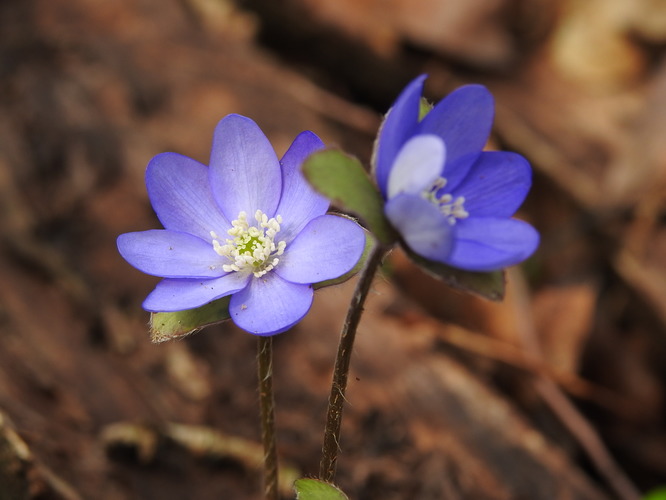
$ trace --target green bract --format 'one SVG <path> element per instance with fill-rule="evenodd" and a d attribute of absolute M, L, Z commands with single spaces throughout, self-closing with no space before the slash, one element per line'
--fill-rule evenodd
<path fill-rule="evenodd" d="M 348 500 L 348 497 L 339 489 L 333 485 L 316 479 L 300 479 L 295 482 L 294 487 L 297 493 L 296 500 Z"/>
<path fill-rule="evenodd" d="M 221 322 L 230 318 L 229 309 L 230 296 L 227 296 L 195 309 L 173 312 L 165 312 L 151 313 L 150 320 L 150 330 L 151 340 L 156 343 L 172 340 L 194 333 L 204 327 Z"/>
<path fill-rule="evenodd" d="M 450 287 L 463 291 L 475 294 L 490 300 L 496 301 L 500 301 L 504 298 L 505 290 L 505 274 L 504 270 L 489 272 L 476 272 L 457 269 L 438 262 L 430 261 L 413 252 L 408 248 L 404 248 L 405 251 L 412 261 L 413 261 L 429 274 L 444 281 Z"/>
<path fill-rule="evenodd" d="M 306 178 L 314 188 L 342 209 L 358 216 L 365 222 L 368 228 L 381 243 L 389 244 L 396 240 L 396 235 L 384 215 L 381 195 L 362 166 L 359 160 L 338 150 L 330 149 L 312 154 L 304 163 L 302 169 Z"/>

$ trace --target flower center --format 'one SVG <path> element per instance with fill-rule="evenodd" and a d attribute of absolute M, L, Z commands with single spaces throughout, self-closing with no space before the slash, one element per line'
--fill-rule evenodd
<path fill-rule="evenodd" d="M 459 196 L 454 199 L 450 193 L 441 193 L 447 183 L 447 179 L 442 177 L 438 177 L 430 188 L 423 191 L 422 196 L 425 199 L 435 204 L 446 218 L 451 225 L 455 225 L 458 219 L 466 219 L 470 214 L 464 209 L 465 196 Z"/>
<path fill-rule="evenodd" d="M 210 232 L 214 251 L 224 257 L 228 258 L 231 263 L 222 265 L 224 272 L 252 272 L 257 279 L 272 270 L 279 262 L 279 256 L 283 254 L 286 247 L 286 241 L 275 242 L 276 235 L 280 230 L 282 219 L 279 215 L 270 219 L 261 210 L 257 210 L 255 214 L 256 225 L 250 226 L 245 212 L 240 212 L 237 219 L 232 222 L 232 228 L 226 232 L 233 239 L 225 239 L 225 245 L 220 244 L 221 239 L 214 231 Z"/>

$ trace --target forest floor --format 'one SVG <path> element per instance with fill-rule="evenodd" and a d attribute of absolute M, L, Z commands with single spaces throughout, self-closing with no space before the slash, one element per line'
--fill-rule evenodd
<path fill-rule="evenodd" d="M 407 81 L 427 72 L 426 95 L 436 101 L 463 82 L 485 83 L 497 98 L 497 114 L 490 148 L 518 151 L 531 161 L 535 185 L 519 216 L 539 229 L 542 243 L 534 258 L 507 273 L 507 297 L 501 304 L 463 295 L 423 274 L 398 250 L 390 256 L 372 289 L 353 357 L 337 481 L 352 499 L 596 500 L 633 498 L 666 482 L 666 141 L 666 8 L 658 2 L 481 1 L 287 0 L 283 2 L 213 0 L 6 0 L 0 3 L 0 468 L 0 500 L 93 500 L 261 499 L 256 339 L 227 322 L 182 340 L 152 345 L 141 301 L 158 281 L 133 269 L 117 254 L 115 239 L 120 233 L 160 227 L 147 199 L 143 177 L 146 163 L 159 152 L 174 151 L 207 163 L 214 124 L 229 112 L 254 118 L 281 155 L 299 132 L 308 129 L 368 163 L 380 119 Z M 289 332 L 275 338 L 275 378 L 279 453 L 284 473 L 283 498 L 292 498 L 290 480 L 317 474 L 325 410 L 338 335 L 355 283 L 318 291 L 310 314 Z"/>

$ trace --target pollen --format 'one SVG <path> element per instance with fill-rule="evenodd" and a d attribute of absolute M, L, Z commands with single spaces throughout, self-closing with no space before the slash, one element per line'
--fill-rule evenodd
<path fill-rule="evenodd" d="M 467 218 L 469 214 L 464 207 L 465 200 L 465 196 L 459 196 L 454 199 L 452 195 L 443 191 L 447 183 L 447 178 L 440 177 L 433 182 L 431 187 L 422 193 L 422 197 L 436 205 L 451 225 L 455 225 L 457 220 Z"/>
<path fill-rule="evenodd" d="M 270 219 L 261 210 L 257 210 L 254 217 L 256 222 L 250 226 L 246 212 L 240 212 L 237 219 L 232 222 L 232 228 L 227 231 L 229 238 L 224 239 L 224 245 L 219 241 L 223 240 L 212 230 L 210 234 L 215 252 L 229 260 L 229 264 L 223 264 L 222 267 L 225 272 L 251 272 L 259 279 L 278 265 L 280 256 L 284 253 L 286 246 L 286 241 L 276 241 L 282 219 L 279 215 Z"/>

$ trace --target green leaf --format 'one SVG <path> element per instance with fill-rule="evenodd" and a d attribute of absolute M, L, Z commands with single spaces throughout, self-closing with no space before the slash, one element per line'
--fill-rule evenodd
<path fill-rule="evenodd" d="M 359 260 L 354 267 L 354 268 L 345 274 L 337 278 L 316 283 L 312 286 L 316 290 L 325 287 L 342 283 L 350 279 L 361 270 L 362 270 L 372 250 L 377 243 L 370 232 L 364 230 L 365 236 L 365 245 L 364 250 Z"/>
<path fill-rule="evenodd" d="M 648 492 L 643 498 L 643 500 L 666 500 L 666 487 L 661 487 Z"/>
<path fill-rule="evenodd" d="M 333 485 L 316 479 L 307 479 L 306 478 L 295 480 L 294 487 L 297 493 L 296 498 L 298 500 L 349 500 L 347 496 L 339 489 Z"/>
<path fill-rule="evenodd" d="M 494 301 L 500 301 L 504 298 L 505 290 L 505 275 L 503 270 L 488 272 L 475 272 L 462 270 L 451 267 L 444 264 L 428 260 L 415 253 L 405 246 L 404 249 L 409 257 L 424 270 L 435 277 L 441 279 L 450 286 L 459 290 L 475 294 Z"/>
<path fill-rule="evenodd" d="M 229 295 L 198 308 L 174 312 L 165 312 L 151 313 L 150 322 L 150 330 L 151 340 L 156 343 L 177 339 L 196 332 L 204 327 L 223 321 L 230 318 L 228 309 L 230 298 Z"/>
<path fill-rule="evenodd" d="M 396 234 L 383 214 L 383 200 L 378 190 L 364 169 L 359 160 L 338 150 L 329 149 L 311 155 L 303 164 L 303 173 L 314 189 L 321 193 L 342 209 L 359 217 L 365 222 L 369 230 L 384 244 L 389 244 L 396 240 Z"/>

